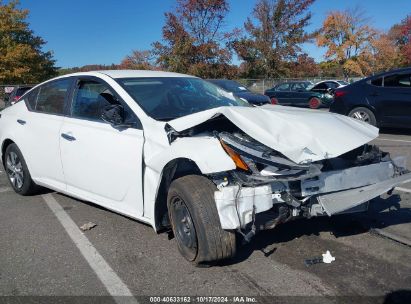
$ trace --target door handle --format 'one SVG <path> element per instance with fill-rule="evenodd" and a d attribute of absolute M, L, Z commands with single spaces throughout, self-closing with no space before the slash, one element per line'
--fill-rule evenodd
<path fill-rule="evenodd" d="M 63 134 L 62 132 L 61 137 L 69 141 L 75 141 L 76 139 L 76 138 L 68 134 L 64 133 Z"/>
<path fill-rule="evenodd" d="M 22 125 L 25 125 L 26 123 L 26 121 L 19 119 L 17 119 L 17 122 Z"/>

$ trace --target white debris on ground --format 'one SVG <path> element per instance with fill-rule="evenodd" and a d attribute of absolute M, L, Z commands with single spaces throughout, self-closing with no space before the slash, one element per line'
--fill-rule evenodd
<path fill-rule="evenodd" d="M 325 254 L 322 254 L 323 259 L 323 263 L 327 263 L 328 264 L 334 261 L 335 261 L 335 257 L 332 256 L 329 250 L 327 250 Z"/>
<path fill-rule="evenodd" d="M 87 222 L 89 223 L 84 224 L 81 226 L 80 227 L 81 230 L 84 231 L 90 230 L 98 225 L 92 222 Z"/>

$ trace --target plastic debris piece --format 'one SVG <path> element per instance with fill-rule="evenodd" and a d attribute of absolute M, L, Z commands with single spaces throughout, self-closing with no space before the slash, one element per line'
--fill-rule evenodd
<path fill-rule="evenodd" d="M 335 257 L 332 256 L 329 250 L 327 250 L 325 254 L 322 254 L 323 259 L 322 257 L 323 262 L 328 264 L 334 261 L 335 261 Z"/>
<path fill-rule="evenodd" d="M 90 230 L 98 225 L 92 222 L 87 222 L 89 223 L 84 224 L 81 226 L 80 227 L 81 230 L 84 231 Z"/>
<path fill-rule="evenodd" d="M 304 264 L 308 267 L 314 265 L 314 264 L 325 263 L 329 264 L 330 263 L 334 261 L 335 261 L 335 257 L 332 256 L 329 250 L 327 250 L 326 253 L 322 254 L 322 257 L 316 257 L 309 259 L 304 260 Z"/>

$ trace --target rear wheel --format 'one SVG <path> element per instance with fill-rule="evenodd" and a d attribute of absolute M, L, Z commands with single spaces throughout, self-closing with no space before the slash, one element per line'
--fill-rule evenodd
<path fill-rule="evenodd" d="M 312 97 L 309 101 L 309 106 L 311 109 L 315 109 L 319 108 L 321 104 L 321 100 L 320 99 L 316 97 Z"/>
<path fill-rule="evenodd" d="M 370 109 L 363 107 L 357 107 L 350 111 L 351 112 L 347 115 L 350 117 L 366 122 L 374 126 L 376 126 L 377 125 L 376 118 L 374 114 Z"/>
<path fill-rule="evenodd" d="M 37 189 L 37 187 L 31 178 L 30 174 L 23 156 L 17 145 L 13 143 L 9 145 L 6 149 L 4 157 L 4 167 L 10 183 L 15 192 L 22 195 L 29 195 L 34 193 Z"/>
<path fill-rule="evenodd" d="M 215 185 L 205 177 L 196 175 L 190 175 L 176 179 L 171 184 L 168 195 L 168 211 L 172 227 L 180 253 L 189 261 L 198 264 L 225 259 L 234 256 L 236 251 L 236 237 L 235 232 L 226 231 L 221 228 L 219 217 L 214 198 Z"/>

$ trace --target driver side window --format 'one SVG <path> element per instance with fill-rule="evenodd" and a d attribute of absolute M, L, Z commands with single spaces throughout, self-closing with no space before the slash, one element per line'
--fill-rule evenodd
<path fill-rule="evenodd" d="M 108 86 L 102 83 L 96 81 L 88 80 L 78 82 L 76 92 L 75 92 L 71 109 L 71 116 L 75 118 L 79 118 L 96 121 L 103 121 L 101 116 L 105 107 L 115 104 L 119 104 L 117 99 L 111 90 Z"/>

